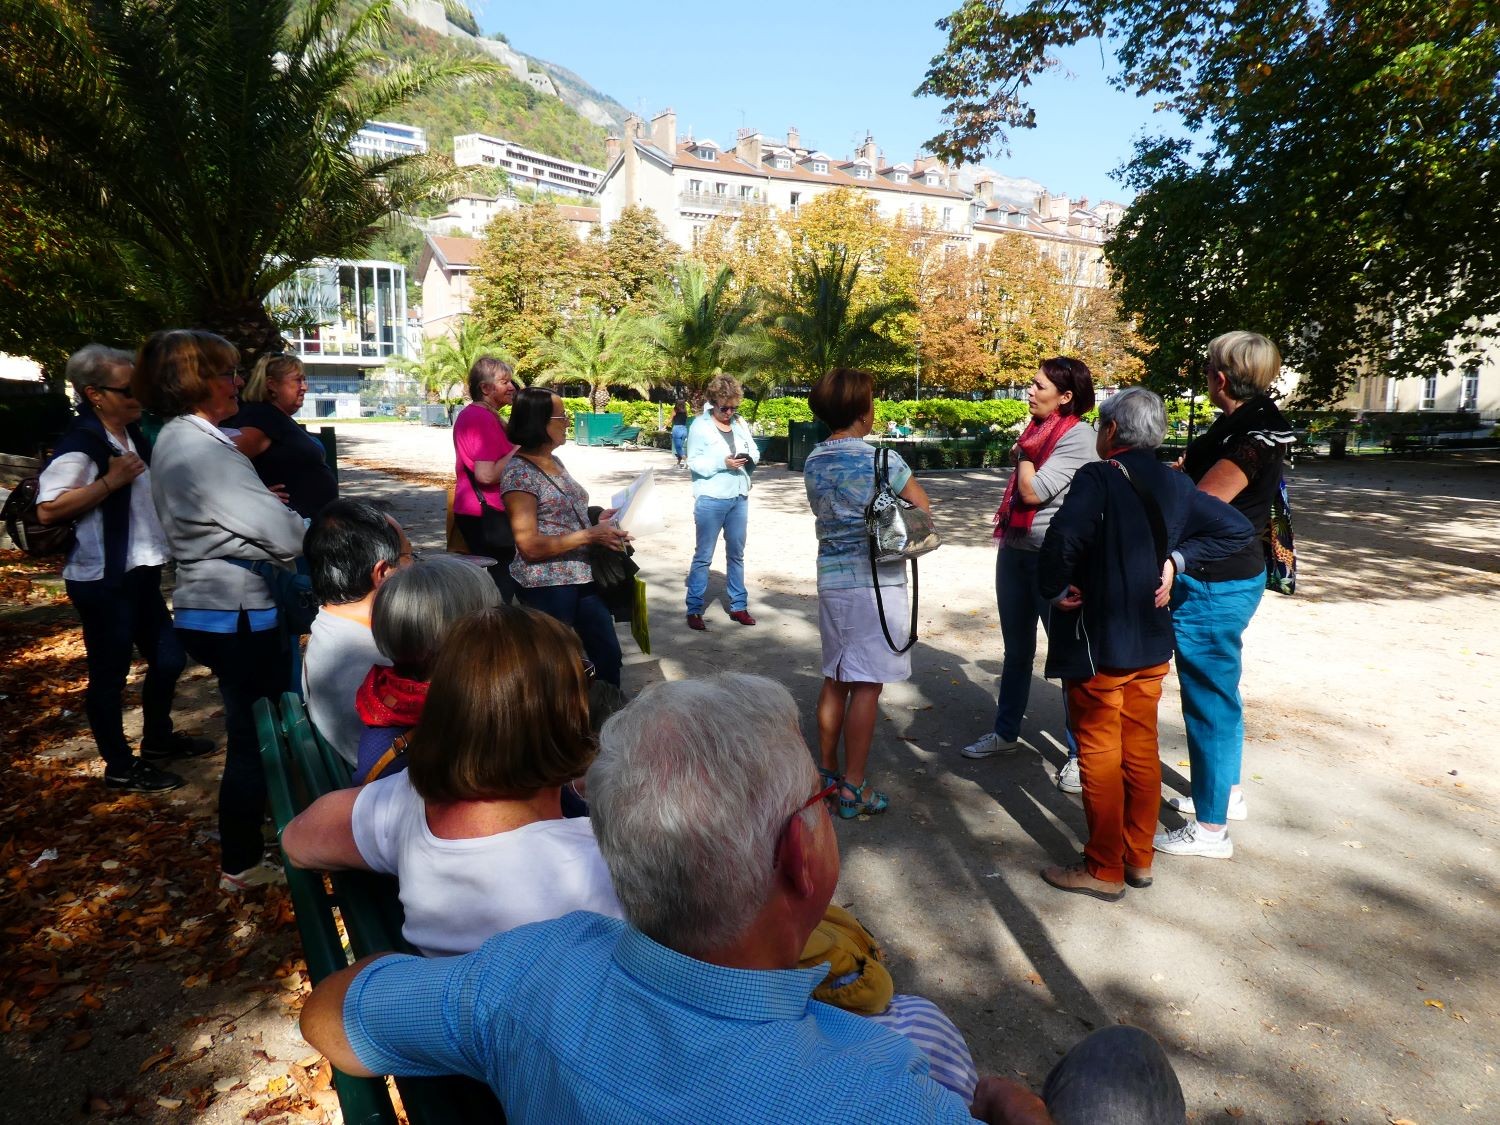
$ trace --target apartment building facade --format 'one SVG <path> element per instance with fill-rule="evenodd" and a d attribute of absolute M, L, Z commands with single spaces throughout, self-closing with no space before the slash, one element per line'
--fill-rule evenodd
<path fill-rule="evenodd" d="M 425 153 L 427 149 L 425 130 L 419 127 L 403 123 L 376 121 L 368 121 L 356 134 L 349 146 L 351 152 L 357 156 L 384 159 Z"/>
<path fill-rule="evenodd" d="M 454 161 L 456 165 L 491 167 L 506 174 L 513 186 L 528 187 L 590 199 L 595 193 L 603 176 L 602 170 L 578 162 L 528 149 L 502 138 L 480 133 L 457 135 L 453 140 Z"/>

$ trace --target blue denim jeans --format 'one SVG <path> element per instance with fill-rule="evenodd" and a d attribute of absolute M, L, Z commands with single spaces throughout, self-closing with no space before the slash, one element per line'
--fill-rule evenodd
<path fill-rule="evenodd" d="M 996 593 L 1004 650 L 1003 665 L 993 730 L 1001 738 L 1008 741 L 1018 737 L 1029 699 L 1034 663 L 1038 622 L 1044 619 L 1048 608 L 1037 589 L 1037 568 L 1038 552 L 1002 546 L 997 552 L 996 575 Z M 1063 737 L 1070 758 L 1077 758 L 1077 747 L 1067 721 L 1065 695 Z"/>
<path fill-rule="evenodd" d="M 1097 1029 L 1074 1046 L 1053 1068 L 1045 1082 L 1041 1096 L 1055 1125 L 1181 1125 L 1186 1120 L 1184 1099 L 1178 1079 L 1163 1049 L 1149 1034 L 1135 1027 L 1118 1025 Z"/>
<path fill-rule="evenodd" d="M 598 678 L 619 688 L 621 681 L 622 653 L 613 618 L 593 582 L 582 584 L 517 588 L 522 605 L 541 611 L 570 626 L 578 636 L 588 658 L 593 664 Z"/>
<path fill-rule="evenodd" d="M 727 589 L 731 612 L 746 610 L 748 597 L 745 585 L 743 560 L 748 521 L 748 495 L 725 499 L 701 496 L 695 502 L 696 547 L 686 582 L 686 610 L 688 614 L 702 614 L 711 561 L 721 532 L 725 542 Z"/>
<path fill-rule="evenodd" d="M 672 426 L 671 437 L 673 453 L 680 460 L 685 456 L 685 447 L 688 431 L 688 427 L 684 425 Z"/>
<path fill-rule="evenodd" d="M 1239 689 L 1242 667 L 1242 637 L 1265 592 L 1265 577 L 1260 577 L 1208 583 L 1180 575 L 1174 585 L 1172 604 L 1178 674 L 1191 771 L 1191 790 L 1197 819 L 1208 824 L 1225 824 L 1230 790 L 1240 779 L 1243 744 L 1243 709 Z"/>
<path fill-rule="evenodd" d="M 118 583 L 66 581 L 66 590 L 81 620 L 89 679 L 85 695 L 85 711 L 98 748 L 109 772 L 128 772 L 134 756 L 123 730 L 122 697 L 135 650 L 148 662 L 141 694 L 143 717 L 143 748 L 149 749 L 152 743 L 165 743 L 174 732 L 170 715 L 176 684 L 187 660 L 160 591 L 161 567 L 137 567 L 124 573 Z"/>

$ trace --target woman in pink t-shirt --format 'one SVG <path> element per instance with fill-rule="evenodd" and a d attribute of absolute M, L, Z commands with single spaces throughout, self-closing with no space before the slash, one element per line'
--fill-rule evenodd
<path fill-rule="evenodd" d="M 454 422 L 453 435 L 456 454 L 454 512 L 456 525 L 470 551 L 498 560 L 489 571 L 506 604 L 514 601 L 516 585 L 508 570 L 516 550 L 499 486 L 500 476 L 515 447 L 506 436 L 497 411 L 510 404 L 516 392 L 510 365 L 487 354 L 476 359 L 469 372 L 468 381 L 472 402 L 460 412 Z"/>

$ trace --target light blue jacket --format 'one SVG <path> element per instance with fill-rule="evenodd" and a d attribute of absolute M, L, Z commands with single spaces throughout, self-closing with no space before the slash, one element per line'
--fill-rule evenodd
<path fill-rule="evenodd" d="M 730 454 L 729 448 L 711 416 L 703 415 L 694 419 L 690 425 L 686 448 L 686 460 L 692 476 L 694 496 L 727 499 L 748 495 L 751 487 L 750 472 L 746 469 L 729 469 L 724 462 Z M 749 425 L 737 415 L 731 423 L 735 452 L 748 455 L 753 465 L 758 462 L 759 452 Z"/>

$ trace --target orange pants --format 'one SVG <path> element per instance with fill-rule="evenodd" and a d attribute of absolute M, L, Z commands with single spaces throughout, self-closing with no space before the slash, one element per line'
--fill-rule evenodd
<path fill-rule="evenodd" d="M 1146 868 L 1152 864 L 1153 842 L 1160 805 L 1161 767 L 1158 748 L 1157 710 L 1168 665 L 1164 664 L 1132 671 L 1102 671 L 1087 680 L 1065 681 L 1069 721 L 1078 747 L 1083 803 L 1090 837 L 1083 853 L 1088 871 L 1096 878 L 1115 882 L 1124 878 L 1124 865 Z"/>

